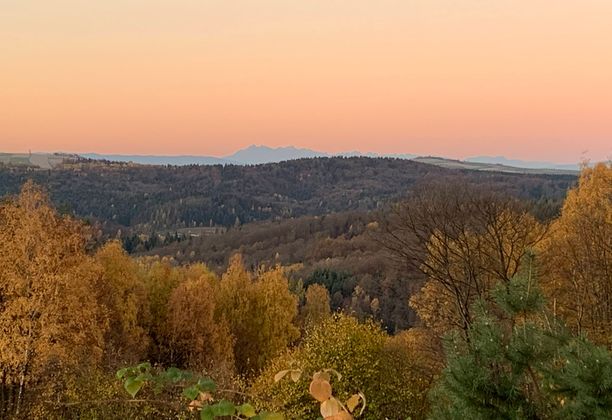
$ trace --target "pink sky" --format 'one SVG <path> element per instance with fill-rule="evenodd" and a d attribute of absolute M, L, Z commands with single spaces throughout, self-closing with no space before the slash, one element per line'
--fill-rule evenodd
<path fill-rule="evenodd" d="M 255 1 L 207 0 L 3 0 L 0 15 L 0 151 L 57 151 L 113 153 L 225 155 L 254 143 L 272 146 L 292 145 L 331 152 L 352 150 L 440 155 L 459 158 L 476 155 L 503 155 L 514 158 L 575 162 L 584 157 L 599 160 L 612 157 L 612 0 L 489 0 L 259 0 Z"/>

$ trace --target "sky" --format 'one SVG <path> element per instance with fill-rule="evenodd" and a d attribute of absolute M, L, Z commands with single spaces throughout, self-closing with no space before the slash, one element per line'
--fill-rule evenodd
<path fill-rule="evenodd" d="M 251 144 L 304 147 L 330 152 L 356 150 L 383 153 L 411 153 L 461 158 L 477 155 L 502 155 L 512 158 L 566 162 L 612 158 L 612 0 L 57 0 L 0 0 L 0 152 L 48 151 L 156 154 L 226 155 Z"/>

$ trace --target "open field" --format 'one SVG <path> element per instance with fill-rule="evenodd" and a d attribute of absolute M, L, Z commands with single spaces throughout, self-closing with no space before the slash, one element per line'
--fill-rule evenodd
<path fill-rule="evenodd" d="M 79 156 L 61 153 L 0 153 L 0 163 L 9 166 L 26 166 L 43 169 L 54 169 L 69 160 L 79 159 Z"/>

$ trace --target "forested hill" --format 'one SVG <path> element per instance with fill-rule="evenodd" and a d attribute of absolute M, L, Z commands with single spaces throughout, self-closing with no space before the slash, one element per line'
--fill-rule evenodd
<path fill-rule="evenodd" d="M 561 202 L 568 187 L 577 179 L 570 175 L 526 175 L 449 169 L 407 160 L 363 157 L 339 158 L 304 159 L 252 166 L 143 166 L 131 164 L 90 162 L 75 164 L 52 170 L 37 170 L 15 167 L 0 167 L 0 196 L 17 193 L 21 185 L 29 178 L 49 189 L 52 200 L 60 210 L 102 222 L 109 229 L 129 227 L 142 232 L 161 231 L 194 226 L 230 226 L 261 220 L 271 220 L 308 215 L 321 215 L 339 211 L 376 209 L 388 201 L 404 195 L 415 183 L 436 179 L 463 177 L 469 182 L 489 184 L 494 188 L 531 199 Z"/>

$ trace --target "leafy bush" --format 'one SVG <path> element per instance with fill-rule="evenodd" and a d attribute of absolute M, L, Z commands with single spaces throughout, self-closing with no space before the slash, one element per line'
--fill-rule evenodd
<path fill-rule="evenodd" d="M 391 347 L 389 338 L 378 325 L 372 322 L 360 323 L 355 318 L 342 314 L 337 314 L 310 329 L 304 340 L 298 348 L 272 361 L 257 379 L 251 389 L 253 394 L 257 396 L 256 405 L 261 408 L 283 412 L 292 418 L 314 418 L 318 416 L 319 407 L 313 402 L 304 379 L 298 382 L 288 381 L 273 382 L 275 374 L 286 369 L 293 369 L 310 374 L 325 368 L 333 369 L 341 374 L 341 380 L 332 376 L 331 384 L 338 400 L 346 401 L 359 391 L 367 397 L 368 405 L 363 415 L 365 419 L 420 417 L 425 416 L 420 410 L 424 396 L 422 385 L 418 383 L 418 374 L 412 363 L 409 351 L 398 351 L 399 347 Z M 309 377 L 304 373 L 303 378 Z"/>

